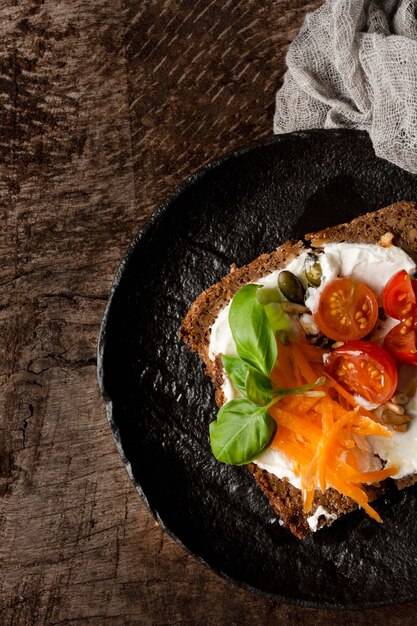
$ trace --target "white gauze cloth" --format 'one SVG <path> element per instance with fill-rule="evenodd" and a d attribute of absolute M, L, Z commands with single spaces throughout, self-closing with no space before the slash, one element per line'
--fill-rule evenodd
<path fill-rule="evenodd" d="M 377 155 L 417 174 L 417 0 L 327 0 L 323 6 L 307 16 L 299 34 L 290 46 L 287 55 L 287 70 L 281 90 L 277 93 L 273 132 L 280 133 L 313 128 L 350 128 L 368 130 Z"/>

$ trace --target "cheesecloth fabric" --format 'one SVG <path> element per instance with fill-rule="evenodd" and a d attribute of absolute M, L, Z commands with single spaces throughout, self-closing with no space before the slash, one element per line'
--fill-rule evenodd
<path fill-rule="evenodd" d="M 327 0 L 323 6 L 307 16 L 299 34 L 290 46 L 287 55 L 287 70 L 281 90 L 277 93 L 273 132 L 280 133 L 313 128 L 345 128 L 362 129 L 369 132 L 376 154 L 413 173 L 417 172 L 417 0 Z"/>

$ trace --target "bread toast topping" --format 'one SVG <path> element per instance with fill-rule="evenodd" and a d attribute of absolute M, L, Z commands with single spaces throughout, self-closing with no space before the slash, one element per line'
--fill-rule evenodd
<path fill-rule="evenodd" d="M 340 371 L 350 377 L 350 390 L 346 391 L 344 376 L 332 380 L 323 361 L 323 355 L 346 343 L 326 339 L 319 316 L 305 307 L 304 297 L 318 292 L 321 284 L 327 284 L 321 265 L 317 263 L 317 255 L 326 262 L 319 250 L 335 243 L 372 244 L 396 254 L 399 249 L 417 259 L 417 230 L 410 227 L 417 222 L 417 203 L 403 201 L 344 223 L 305 235 L 305 240 L 310 241 L 315 252 L 308 254 L 304 268 L 300 267 L 303 295 L 300 301 L 300 285 L 288 275 L 281 281 L 286 302 L 273 301 L 277 287 L 273 277 L 272 288 L 255 286 L 278 274 L 293 262 L 303 264 L 301 256 L 307 251 L 302 241 L 287 242 L 271 252 L 262 254 L 244 267 L 232 265 L 230 273 L 203 292 L 191 306 L 180 328 L 180 335 L 188 347 L 199 354 L 215 387 L 217 405 L 221 408 L 217 419 L 210 424 L 212 451 L 219 460 L 229 463 L 228 454 L 235 456 L 239 464 L 249 462 L 248 469 L 282 523 L 297 537 L 302 538 L 360 506 L 375 519 L 381 520 L 369 505 L 393 486 L 401 489 L 417 483 L 417 473 L 408 467 L 405 476 L 390 483 L 384 479 L 398 472 L 396 467 L 373 471 L 372 460 L 380 457 L 374 456 L 366 436 L 378 434 L 378 440 L 392 440 L 392 432 L 409 436 L 416 420 L 411 417 L 416 386 L 415 367 L 400 366 L 400 384 L 408 396 L 397 392 L 388 403 L 371 412 L 360 406 L 358 393 L 363 391 L 342 361 Z M 413 362 L 417 355 L 417 283 L 407 275 L 408 283 L 400 285 L 400 275 L 386 299 L 394 306 L 394 319 L 386 319 L 381 308 L 378 322 L 372 332 L 372 342 L 383 346 L 398 362 Z M 216 356 L 217 348 L 209 356 L 210 342 L 216 334 L 216 323 L 228 318 L 227 306 L 244 286 L 252 286 L 249 292 L 259 295 L 259 307 L 252 296 L 247 316 L 240 317 L 237 327 L 245 345 L 240 345 L 237 358 Z M 273 436 L 296 466 L 294 484 L 301 475 L 304 483 L 300 489 L 246 459 L 258 458 Z M 350 336 L 355 338 L 374 313 L 365 306 L 365 300 L 355 297 L 351 307 L 347 288 L 342 307 L 337 294 L 330 292 L 329 303 L 342 327 L 348 319 L 356 329 Z M 365 382 L 370 383 L 374 393 L 387 386 L 380 363 L 372 361 L 372 353 L 362 355 L 359 350 L 356 365 L 369 359 Z M 252 313 L 261 320 L 260 306 L 269 317 L 270 333 L 262 320 L 262 343 L 269 346 L 267 353 L 257 351 L 258 325 L 250 322 Z M 235 344 L 219 325 L 217 335 L 226 353 L 235 354 Z M 387 281 L 387 270 L 381 271 L 384 259 L 376 259 L 371 273 Z M 274 332 L 280 357 L 271 371 L 273 345 L 270 332 Z M 291 332 L 285 326 L 283 311 L 294 321 Z M 236 394 L 236 382 L 243 396 L 227 403 L 227 398 Z M 362 471 L 352 459 L 353 454 L 365 461 Z M 276 433 L 268 417 L 269 411 L 276 422 Z M 274 456 L 276 446 L 271 444 L 266 452 Z M 318 474 L 320 489 L 311 489 Z M 346 248 L 342 260 L 347 261 L 351 251 Z M 246 379 L 248 367 L 257 371 Z M 277 401 L 278 384 L 284 392 Z M 315 377 L 327 378 L 323 386 Z M 234 383 L 224 380 L 225 371 Z M 302 389 L 303 381 L 313 392 Z M 411 305 L 410 316 L 402 315 Z M 409 267 L 401 262 L 396 269 Z M 291 477 L 288 470 L 279 475 Z M 212 434 L 217 437 L 214 448 Z M 251 333 L 245 340 L 245 330 Z"/>
<path fill-rule="evenodd" d="M 330 243 L 324 245 L 320 258 L 323 273 L 323 277 L 320 287 L 316 288 L 311 286 L 307 290 L 306 305 L 312 312 L 316 310 L 320 292 L 327 283 L 339 276 L 349 276 L 366 284 L 381 298 L 382 291 L 388 279 L 397 272 L 403 269 L 410 273 L 414 272 L 416 268 L 414 261 L 402 249 L 395 246 L 384 248 L 375 244 Z M 220 312 L 211 328 L 210 341 L 208 350 L 210 359 L 214 360 L 217 354 L 224 354 L 237 355 L 236 349 L 228 322 L 229 302 Z M 311 251 L 306 250 L 292 260 L 285 268 L 302 279 L 306 258 Z M 276 287 L 278 276 L 282 269 L 271 272 L 255 282 L 267 288 Z M 380 324 L 380 337 L 385 337 L 384 327 L 391 325 L 393 319 L 389 318 Z"/>
<path fill-rule="evenodd" d="M 285 267 L 303 282 L 306 289 L 306 304 L 312 312 L 316 311 L 320 295 L 328 284 L 337 277 L 350 277 L 369 286 L 378 299 L 378 303 L 382 305 L 382 291 L 389 278 L 401 270 L 412 273 L 416 270 L 414 261 L 400 248 L 393 246 L 385 247 L 375 244 L 332 243 L 324 245 L 319 257 L 322 275 L 320 286 L 315 287 L 306 283 L 304 272 L 307 257 L 312 251 L 304 251 Z M 366 471 L 376 469 L 382 465 L 374 455 L 381 458 L 388 468 L 395 465 L 398 470 L 394 477 L 399 478 L 417 471 L 417 419 L 411 422 L 408 432 L 394 432 L 392 437 L 368 436 L 370 445 Z M 230 303 L 220 311 L 211 329 L 209 355 L 212 360 L 218 354 L 236 356 L 237 352 L 228 321 Z M 257 465 L 280 478 L 286 477 L 297 488 L 301 488 L 301 480 L 287 456 L 277 449 L 269 448 L 254 461 Z M 372 336 L 375 343 L 382 344 L 385 336 L 397 322 L 389 316 L 379 321 Z M 276 285 L 278 274 L 283 268 L 265 275 L 255 282 L 265 289 L 270 289 Z M 222 389 L 227 401 L 240 395 L 226 375 Z M 407 413 L 417 417 L 417 396 L 414 389 L 413 397 L 407 407 Z M 357 402 L 369 409 L 378 406 L 356 395 Z M 400 376 L 399 389 L 406 392 L 410 390 L 410 383 L 405 385 L 404 376 Z M 315 332 L 314 323 L 309 320 Z M 405 368 L 401 366 L 400 373 Z"/>

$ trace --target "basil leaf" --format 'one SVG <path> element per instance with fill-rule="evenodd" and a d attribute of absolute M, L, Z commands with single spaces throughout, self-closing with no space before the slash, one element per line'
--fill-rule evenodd
<path fill-rule="evenodd" d="M 226 373 L 237 389 L 242 395 L 246 395 L 246 387 L 245 382 L 248 371 L 248 367 L 245 362 L 238 358 L 225 355 L 221 355 L 222 363 Z"/>
<path fill-rule="evenodd" d="M 276 432 L 276 423 L 268 413 L 266 407 L 258 407 L 247 399 L 239 398 L 230 401 L 221 407 L 216 420 L 210 424 L 210 438 L 212 451 L 217 460 L 228 464 L 239 465 L 246 464 L 258 457 L 261 453 L 271 442 Z"/>
<path fill-rule="evenodd" d="M 262 287 L 258 290 L 257 295 L 258 300 L 262 305 L 266 305 L 272 303 L 276 303 L 283 302 L 284 298 L 281 293 L 277 287 L 272 287 L 270 288 L 266 287 Z"/>
<path fill-rule="evenodd" d="M 245 385 L 246 393 L 247 398 L 257 405 L 263 406 L 269 403 L 272 398 L 272 384 L 269 378 L 265 376 L 256 370 L 251 369 L 248 372 Z"/>
<path fill-rule="evenodd" d="M 229 313 L 229 323 L 239 356 L 246 363 L 268 377 L 277 359 L 277 347 L 275 337 L 264 308 L 259 302 L 256 295 L 259 285 L 250 284 L 243 287 L 234 296 Z"/>
<path fill-rule="evenodd" d="M 279 303 L 267 303 L 264 307 L 266 313 L 270 324 L 274 333 L 276 333 L 279 331 L 288 331 L 292 329 L 290 318 Z"/>
<path fill-rule="evenodd" d="M 317 397 L 325 397 L 325 391 L 313 391 L 316 387 L 324 385 L 326 381 L 326 376 L 318 377 L 314 382 L 306 384 L 302 386 L 294 388 L 289 388 L 273 387 L 273 395 L 274 397 L 269 406 L 272 406 L 274 403 L 288 395 L 300 396 Z"/>

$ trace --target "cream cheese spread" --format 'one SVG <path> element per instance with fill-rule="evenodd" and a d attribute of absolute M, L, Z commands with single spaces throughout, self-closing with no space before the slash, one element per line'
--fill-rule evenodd
<path fill-rule="evenodd" d="M 416 266 L 413 260 L 401 249 L 395 246 L 385 248 L 376 244 L 330 243 L 324 246 L 319 258 L 322 271 L 322 282 L 319 288 L 308 287 L 306 295 L 306 306 L 314 312 L 324 285 L 337 277 L 352 277 L 371 288 L 380 302 L 383 288 L 390 278 L 399 271 L 404 269 L 410 274 L 415 272 Z M 392 438 L 376 437 L 367 437 L 373 452 L 386 462 L 387 467 L 395 465 L 400 468 L 394 478 L 398 478 L 417 472 L 417 416 L 416 369 L 402 365 L 399 369 L 399 389 L 413 397 L 406 408 L 408 414 L 414 418 L 407 432 L 393 432 Z M 218 354 L 237 356 L 236 348 L 228 322 L 230 302 L 219 314 L 211 329 L 209 348 L 209 356 L 213 361 Z M 257 465 L 280 478 L 286 477 L 294 487 L 300 488 L 300 478 L 295 475 L 289 460 L 283 453 L 269 448 L 255 461 Z M 278 274 L 283 269 L 291 271 L 307 286 L 304 275 L 304 264 L 309 251 L 305 251 L 285 266 L 266 275 L 255 282 L 266 287 L 276 287 Z M 381 344 L 385 336 L 398 321 L 390 318 L 379 322 L 372 338 L 375 342 Z M 229 380 L 226 380 L 222 388 L 227 401 L 239 395 Z M 324 510 L 318 514 L 320 506 L 309 520 L 310 527 L 315 531 L 319 515 L 330 515 Z M 414 384 L 411 394 L 409 387 Z"/>
<path fill-rule="evenodd" d="M 323 506 L 319 505 L 313 515 L 307 518 L 307 522 L 311 530 L 314 532 L 316 531 L 321 517 L 324 517 L 326 521 L 332 521 L 337 519 L 337 515 L 328 512 Z"/>

